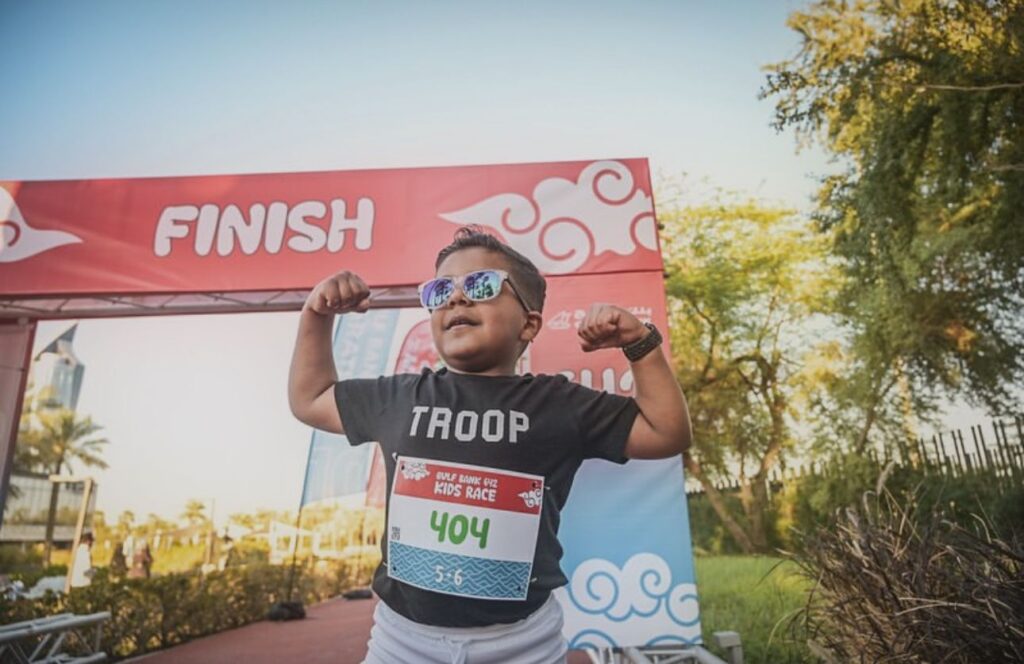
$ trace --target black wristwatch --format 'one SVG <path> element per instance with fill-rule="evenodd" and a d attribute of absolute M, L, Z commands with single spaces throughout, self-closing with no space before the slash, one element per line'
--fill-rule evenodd
<path fill-rule="evenodd" d="M 643 323 L 651 332 L 643 338 L 622 347 L 622 351 L 630 362 L 635 362 L 642 358 L 661 345 L 663 338 L 655 326 L 650 323 Z"/>

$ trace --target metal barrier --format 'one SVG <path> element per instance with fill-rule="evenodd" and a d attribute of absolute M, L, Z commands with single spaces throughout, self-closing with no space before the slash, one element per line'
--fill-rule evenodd
<path fill-rule="evenodd" d="M 587 653 L 594 664 L 744 664 L 741 641 L 738 633 L 730 631 L 714 632 L 713 637 L 717 646 L 727 652 L 728 660 L 723 660 L 700 646 L 657 646 L 641 648 L 632 647 L 617 649 L 588 650 Z"/>
<path fill-rule="evenodd" d="M 16 623 L 0 627 L 0 664 L 91 664 L 107 661 L 107 656 L 100 648 L 103 623 L 112 617 L 110 612 L 99 612 L 89 615 L 59 614 L 39 619 Z M 82 645 L 87 653 L 79 656 L 63 653 L 63 647 L 74 640 Z M 95 629 L 91 639 L 84 634 L 91 628 Z"/>

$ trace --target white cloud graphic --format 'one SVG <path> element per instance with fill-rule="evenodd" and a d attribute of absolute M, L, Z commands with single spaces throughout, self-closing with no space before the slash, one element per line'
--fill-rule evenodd
<path fill-rule="evenodd" d="M 426 467 L 426 462 L 420 461 L 403 461 L 401 465 L 401 471 L 404 478 L 407 479 L 417 481 L 429 475 L 429 472 Z"/>
<path fill-rule="evenodd" d="M 463 209 L 440 214 L 443 219 L 458 224 L 476 224 L 497 230 L 509 245 L 532 260 L 543 273 L 565 274 L 576 270 L 592 257 L 608 252 L 624 255 L 632 254 L 640 247 L 651 250 L 657 249 L 655 217 L 651 198 L 636 185 L 632 174 L 624 164 L 616 161 L 598 161 L 585 166 L 576 182 L 562 178 L 548 178 L 535 186 L 531 199 L 516 193 L 500 193 Z"/>
<path fill-rule="evenodd" d="M 672 584 L 671 571 L 666 561 L 652 552 L 633 555 L 620 569 L 609 561 L 597 558 L 586 560 L 577 567 L 568 586 L 554 591 L 563 606 L 565 621 L 564 634 L 572 647 L 636 646 L 675 643 L 697 643 L 700 639 L 699 608 L 695 585 L 691 583 Z"/>
<path fill-rule="evenodd" d="M 541 504 L 543 497 L 543 490 L 539 487 L 527 492 L 522 492 L 518 494 L 528 508 L 534 508 Z"/>
<path fill-rule="evenodd" d="M 4 188 L 0 186 L 0 263 L 7 263 L 21 260 L 62 245 L 82 242 L 81 238 L 69 233 L 61 231 L 35 229 L 28 224 L 21 213 L 12 195 Z"/>

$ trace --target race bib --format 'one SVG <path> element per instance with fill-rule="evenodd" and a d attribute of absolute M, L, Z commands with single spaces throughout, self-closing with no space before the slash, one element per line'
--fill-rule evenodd
<path fill-rule="evenodd" d="M 469 465 L 398 456 L 388 513 L 388 576 L 419 588 L 446 594 L 483 599 L 506 600 L 524 600 L 528 593 L 544 495 L 544 477 Z"/>

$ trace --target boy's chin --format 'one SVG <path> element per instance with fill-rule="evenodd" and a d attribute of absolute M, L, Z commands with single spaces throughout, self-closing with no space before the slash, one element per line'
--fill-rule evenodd
<path fill-rule="evenodd" d="M 440 353 L 441 357 L 445 364 L 450 370 L 461 373 L 484 373 L 491 372 L 500 368 L 501 363 L 484 355 L 470 353 L 452 354 Z"/>
<path fill-rule="evenodd" d="M 489 369 L 488 365 L 484 362 L 452 358 L 441 358 L 445 360 L 445 365 L 449 370 L 461 373 L 483 373 Z"/>

